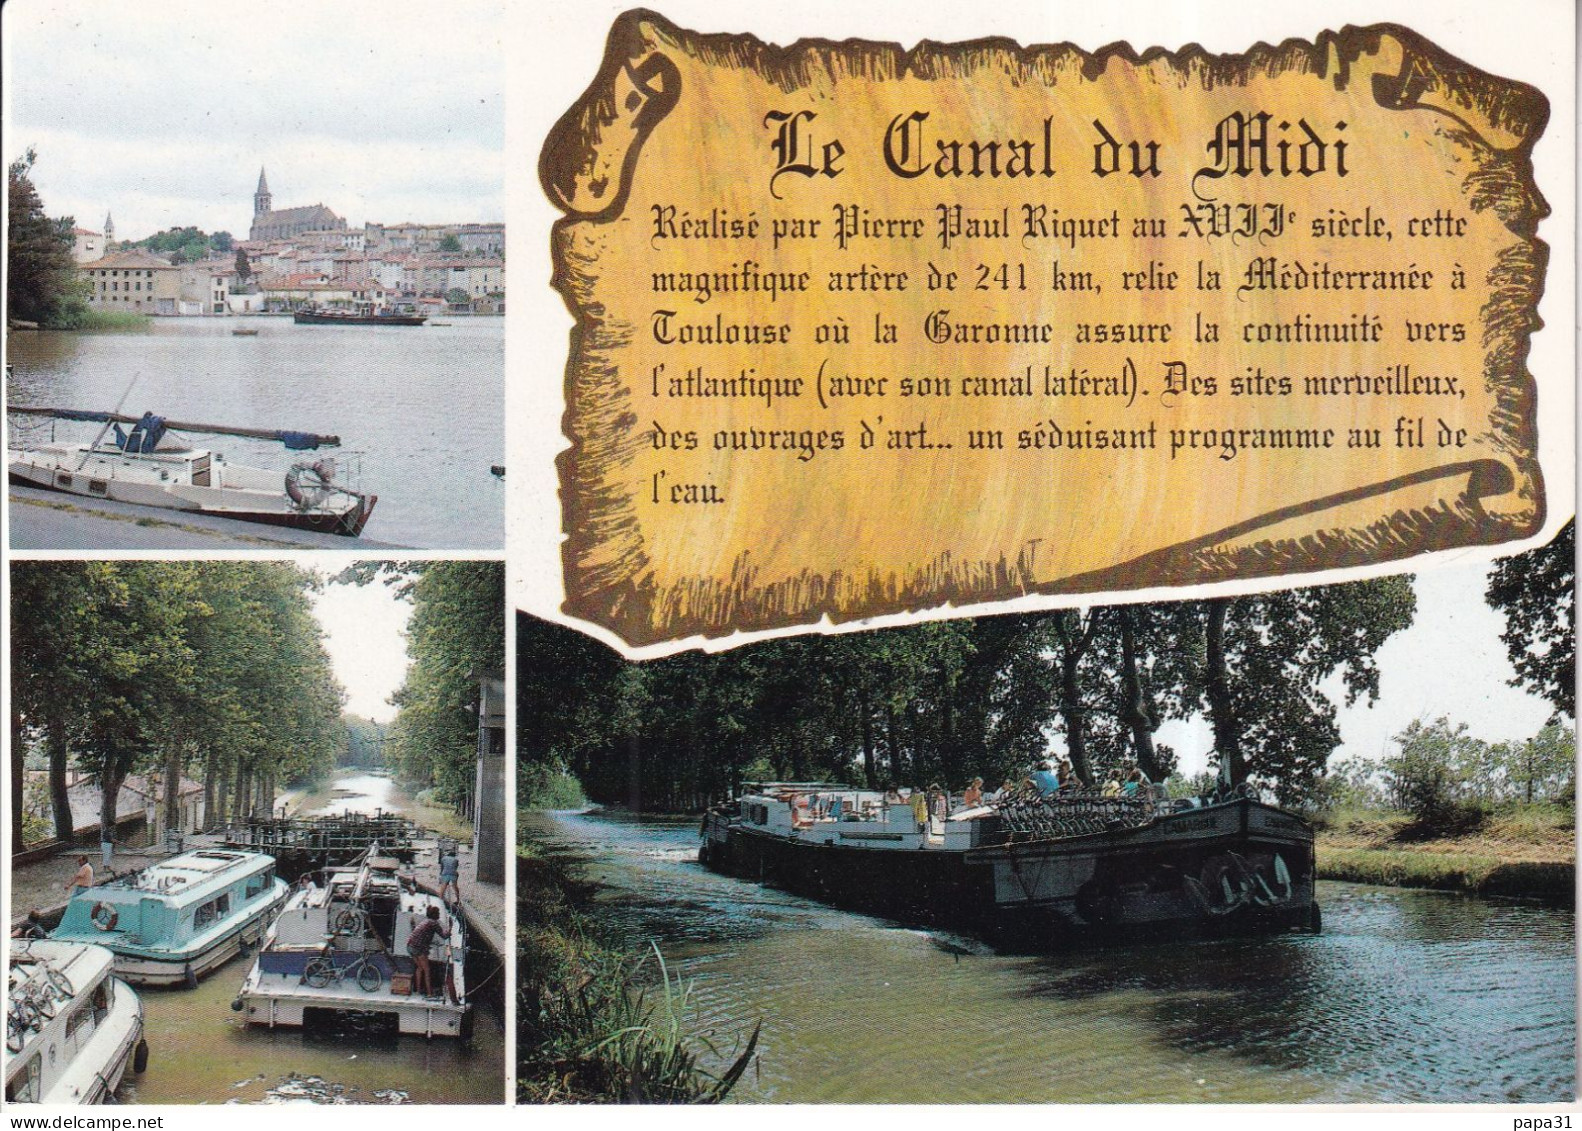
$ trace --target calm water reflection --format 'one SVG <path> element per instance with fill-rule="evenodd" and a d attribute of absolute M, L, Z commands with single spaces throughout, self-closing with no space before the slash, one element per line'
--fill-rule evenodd
<path fill-rule="evenodd" d="M 338 434 L 345 445 L 336 454 L 361 467 L 357 488 L 380 495 L 377 509 L 364 534 L 371 540 L 425 548 L 492 549 L 503 545 L 503 484 L 489 473 L 491 465 L 503 463 L 503 318 L 457 318 L 452 325 L 408 328 L 295 326 L 288 317 L 154 319 L 144 331 L 87 333 L 38 332 L 9 335 L 7 359 L 15 368 L 7 386 L 11 403 L 112 410 L 137 378 L 123 410 L 134 415 L 146 410 L 186 421 Z M 202 438 L 236 462 L 284 470 L 297 458 L 277 445 L 226 437 Z M 60 425 L 58 438 L 92 438 L 93 426 Z M 237 326 L 259 329 L 256 337 L 232 336 Z"/>
<path fill-rule="evenodd" d="M 706 872 L 695 861 L 697 823 L 597 814 L 529 815 L 528 831 L 556 850 L 585 862 L 584 875 L 605 882 L 600 913 L 634 946 L 658 939 L 728 1043 L 742 1020 L 765 1019 L 760 1071 L 745 1081 L 739 1098 L 774 1101 L 1009 1102 L 1535 1102 L 1569 1100 L 1575 1092 L 1574 917 L 1572 912 L 1346 884 L 1320 884 L 1326 926 L 1323 935 L 1154 946 L 1044 957 L 1002 957 L 974 939 L 898 927 Z"/>

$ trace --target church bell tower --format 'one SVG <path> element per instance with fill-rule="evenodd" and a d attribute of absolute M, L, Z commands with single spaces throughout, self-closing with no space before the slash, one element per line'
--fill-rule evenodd
<path fill-rule="evenodd" d="M 265 176 L 264 170 L 261 166 L 257 187 L 254 196 L 254 217 L 270 212 L 272 199 Z"/>

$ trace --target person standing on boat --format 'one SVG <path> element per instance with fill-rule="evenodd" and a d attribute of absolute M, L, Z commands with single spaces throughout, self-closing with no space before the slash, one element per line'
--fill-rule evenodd
<path fill-rule="evenodd" d="M 459 861 L 456 847 L 452 844 L 446 845 L 439 858 L 440 898 L 449 905 L 459 904 Z"/>
<path fill-rule="evenodd" d="M 928 821 L 928 800 L 925 791 L 914 788 L 911 793 L 910 802 L 919 833 L 925 832 Z"/>
<path fill-rule="evenodd" d="M 975 777 L 963 793 L 962 799 L 964 808 L 973 808 L 981 804 L 983 797 L 983 778 Z"/>
<path fill-rule="evenodd" d="M 72 878 L 63 886 L 67 893 L 68 901 L 75 893 L 76 889 L 88 890 L 94 885 L 94 873 L 89 858 L 85 855 L 79 855 L 78 860 L 78 869 Z"/>
<path fill-rule="evenodd" d="M 424 997 L 434 996 L 429 953 L 436 936 L 449 939 L 449 931 L 440 924 L 440 909 L 431 904 L 426 911 L 426 919 L 413 930 L 408 940 L 407 950 L 415 965 L 414 989 Z"/>

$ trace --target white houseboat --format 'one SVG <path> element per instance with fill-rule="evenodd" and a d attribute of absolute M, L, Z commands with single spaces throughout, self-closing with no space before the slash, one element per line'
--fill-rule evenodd
<path fill-rule="evenodd" d="M 139 1074 L 146 1066 L 149 1050 L 143 1038 L 143 1008 L 136 993 L 112 975 L 115 956 L 102 947 L 50 940 L 11 942 L 6 1009 L 6 1103 L 90 1104 L 108 1102 L 129 1067 Z"/>
<path fill-rule="evenodd" d="M 399 874 L 394 858 L 375 858 L 360 867 L 330 871 L 323 886 L 305 881 L 293 894 L 270 930 L 233 1006 L 251 1025 L 301 1027 L 349 1014 L 383 1018 L 400 1033 L 468 1040 L 474 1019 L 465 984 L 465 923 L 437 896 L 421 890 L 410 877 Z M 439 926 L 428 952 L 432 986 L 427 997 L 416 992 L 414 960 L 407 953 L 412 934 L 429 916 L 430 909 L 437 909 Z"/>
<path fill-rule="evenodd" d="M 167 430 L 233 435 L 279 442 L 296 451 L 340 444 L 338 436 L 169 421 L 150 413 L 138 418 L 116 413 L 14 406 L 7 409 L 11 414 L 52 416 L 72 421 L 100 421 L 117 428 L 113 439 L 101 434 L 90 443 L 34 442 L 22 436 L 11 440 L 7 475 L 13 484 L 86 497 L 352 537 L 360 536 L 378 497 L 349 489 L 337 480 L 338 468 L 333 457 L 299 462 L 283 472 L 230 463 L 223 454 L 206 447 L 190 447 L 167 438 Z M 128 434 L 118 427 L 123 421 L 135 424 Z"/>
<path fill-rule="evenodd" d="M 1086 790 L 1042 791 L 1029 785 L 990 804 L 951 808 L 939 794 L 915 800 L 826 783 L 764 783 L 745 787 L 738 798 L 709 812 L 703 823 L 700 861 L 715 871 L 766 882 L 852 910 L 971 931 L 1014 949 L 1046 949 L 1101 940 L 1318 929 L 1312 830 L 1302 818 L 1235 790 L 1218 797 L 1170 800 L 1157 785 L 1119 796 Z"/>
<path fill-rule="evenodd" d="M 74 894 L 51 938 L 106 946 L 115 953 L 116 973 L 133 984 L 194 986 L 200 977 L 230 960 L 243 947 L 257 944 L 289 893 L 289 885 L 275 876 L 274 859 L 267 854 L 223 849 L 203 849 L 184 853 L 143 870 Z"/>

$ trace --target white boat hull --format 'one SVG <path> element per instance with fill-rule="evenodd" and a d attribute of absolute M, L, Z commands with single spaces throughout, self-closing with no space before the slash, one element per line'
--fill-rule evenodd
<path fill-rule="evenodd" d="M 285 490 L 285 477 L 260 469 L 228 464 L 206 452 L 130 454 L 82 446 L 48 445 L 11 451 L 7 472 L 12 483 L 76 496 L 293 528 L 357 536 L 371 514 L 377 497 L 337 492 L 320 505 L 303 506 L 293 502 Z M 210 479 L 209 485 L 191 482 L 193 460 L 211 457 L 197 477 Z"/>
<path fill-rule="evenodd" d="M 36 1016 L 31 1027 L 17 1029 L 22 1038 L 13 1045 L 12 1013 L 19 1008 L 16 1000 L 8 1000 L 8 1031 L 5 1061 L 7 1103 L 90 1104 L 113 1102 L 113 1093 L 129 1070 L 141 1072 L 147 1055 L 142 1004 L 135 991 L 111 975 L 113 958 L 105 948 L 78 943 L 42 940 L 12 943 L 9 996 L 38 1003 L 47 985 L 56 987 L 47 1021 Z"/>

